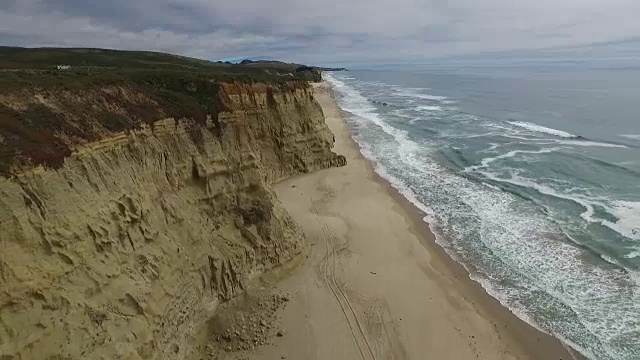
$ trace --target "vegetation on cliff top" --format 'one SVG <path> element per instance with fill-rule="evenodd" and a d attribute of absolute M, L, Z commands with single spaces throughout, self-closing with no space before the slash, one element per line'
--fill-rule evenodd
<path fill-rule="evenodd" d="M 294 64 L 265 64 L 237 65 L 218 63 L 163 53 L 93 49 L 62 49 L 54 48 L 32 49 L 0 47 L 0 175 L 10 176 L 16 166 L 41 164 L 54 168 L 60 166 L 76 145 L 96 140 L 111 133 L 135 128 L 144 123 L 151 124 L 159 119 L 171 117 L 194 123 L 203 123 L 210 114 L 214 118 L 223 107 L 217 94 L 220 82 L 264 82 L 276 87 L 285 87 L 293 81 L 319 81 L 321 77 L 318 69 Z M 70 69 L 58 70 L 57 65 L 69 65 Z"/>
<path fill-rule="evenodd" d="M 172 70 L 203 72 L 222 80 L 239 78 L 243 80 L 272 81 L 277 81 L 283 78 L 313 81 L 320 81 L 319 68 L 310 68 L 311 71 L 297 72 L 298 64 L 290 64 L 279 62 L 252 62 L 248 64 L 234 64 L 209 61 L 164 53 L 145 51 L 127 51 L 103 49 L 79 48 L 30 48 L 4 47 L 0 46 L 0 71 L 28 69 L 29 70 L 55 70 L 58 65 L 66 65 L 71 67 L 71 71 L 80 69 L 90 70 L 94 73 L 103 71 L 108 72 L 125 69 Z"/>

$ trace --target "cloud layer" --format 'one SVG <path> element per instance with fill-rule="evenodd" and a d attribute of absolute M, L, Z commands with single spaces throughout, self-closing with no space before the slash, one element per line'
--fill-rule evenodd
<path fill-rule="evenodd" d="M 0 5 L 0 45 L 35 46 L 72 46 L 156 50 L 211 59 L 231 57 L 267 57 L 316 63 L 349 62 L 379 62 L 473 52 L 558 46 L 621 40 L 640 36 L 640 22 L 636 18 L 640 11 L 640 2 L 632 0 L 348 0 L 104 0 L 4 0 Z"/>

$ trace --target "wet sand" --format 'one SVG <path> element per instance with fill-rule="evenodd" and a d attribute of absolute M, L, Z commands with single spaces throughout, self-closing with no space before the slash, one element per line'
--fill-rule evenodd
<path fill-rule="evenodd" d="M 373 171 L 372 166 L 361 154 L 326 84 L 318 84 L 315 95 L 323 108 L 328 125 L 335 135 L 335 152 L 347 157 L 348 165 L 304 175 L 276 184 L 275 189 L 280 200 L 303 230 L 310 245 L 308 259 L 294 274 L 279 284 L 277 290 L 289 293 L 290 302 L 281 315 L 281 336 L 274 339 L 272 345 L 261 347 L 255 355 L 257 359 L 531 359 L 578 359 L 558 340 L 523 322 L 486 293 L 479 284 L 472 281 L 464 268 L 454 261 L 437 245 L 421 213 Z"/>

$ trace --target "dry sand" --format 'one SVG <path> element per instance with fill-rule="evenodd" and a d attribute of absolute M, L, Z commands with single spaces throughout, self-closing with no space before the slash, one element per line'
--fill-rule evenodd
<path fill-rule="evenodd" d="M 435 243 L 419 212 L 373 172 L 371 164 L 362 157 L 327 86 L 323 84 L 316 87 L 316 97 L 322 106 L 329 126 L 336 138 L 335 151 L 347 157 L 347 167 L 329 169 L 287 180 L 275 186 L 278 197 L 301 227 L 312 247 L 307 262 L 290 277 L 279 284 L 277 290 L 289 293 L 289 304 L 282 313 L 281 336 L 274 339 L 273 344 L 260 348 L 254 358 L 262 359 L 571 359 L 572 355 L 558 340 L 535 329 L 516 317 L 492 298 L 477 284 L 471 280 L 463 268 L 452 260 Z"/>

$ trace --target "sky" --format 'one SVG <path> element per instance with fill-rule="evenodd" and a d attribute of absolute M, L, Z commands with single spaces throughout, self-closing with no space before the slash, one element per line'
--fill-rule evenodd
<path fill-rule="evenodd" d="M 265 58 L 313 64 L 377 63 L 404 60 L 418 61 L 427 58 L 484 52 L 555 47 L 572 47 L 595 43 L 618 43 L 640 39 L 640 0 L 315 0 L 0 0 L 0 45 L 35 47 L 45 46 L 88 47 L 159 51 L 214 60 L 226 58 Z"/>

